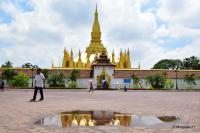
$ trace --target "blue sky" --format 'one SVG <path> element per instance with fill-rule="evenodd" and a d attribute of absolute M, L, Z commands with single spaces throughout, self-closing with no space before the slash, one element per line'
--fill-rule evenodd
<path fill-rule="evenodd" d="M 166 0 L 126 0 L 122 1 L 118 0 L 103 0 L 99 1 L 77 0 L 44 0 L 40 1 L 36 0 L 0 0 L 0 65 L 9 60 L 17 67 L 29 61 L 42 67 L 51 67 L 52 58 L 57 66 L 62 60 L 64 46 L 70 51 L 71 47 L 74 51 L 76 57 L 79 49 L 84 52 L 86 47 L 89 45 L 90 37 L 96 3 L 98 3 L 99 19 L 102 32 L 102 41 L 109 51 L 109 56 L 113 48 L 116 53 L 116 61 L 121 47 L 124 50 L 130 48 L 133 67 L 137 67 L 140 62 L 143 69 L 149 69 L 158 61 L 162 59 L 167 59 L 175 58 L 183 59 L 190 56 L 195 56 L 200 57 L 199 46 L 200 48 L 200 17 L 200 7 L 197 0 L 177 0 L 176 2 L 172 0 L 164 1 Z"/>

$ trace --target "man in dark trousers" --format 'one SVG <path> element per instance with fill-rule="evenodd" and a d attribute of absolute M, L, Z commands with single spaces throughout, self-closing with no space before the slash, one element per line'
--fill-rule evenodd
<path fill-rule="evenodd" d="M 33 99 L 29 100 L 32 102 L 35 102 L 36 100 L 37 92 L 39 89 L 41 96 L 41 97 L 39 101 L 42 101 L 44 98 L 43 93 L 43 89 L 45 82 L 45 78 L 43 74 L 42 72 L 41 74 L 41 69 L 39 68 L 38 67 L 37 72 L 35 76 L 35 86 Z"/>
<path fill-rule="evenodd" d="M 89 93 L 90 91 L 94 92 L 92 80 L 90 80 L 89 87 L 90 85 Z"/>
<path fill-rule="evenodd" d="M 0 88 L 3 92 L 4 90 L 4 81 L 2 80 L 0 80 Z"/>

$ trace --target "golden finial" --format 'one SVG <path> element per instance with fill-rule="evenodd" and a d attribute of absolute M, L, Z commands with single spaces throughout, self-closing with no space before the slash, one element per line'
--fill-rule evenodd
<path fill-rule="evenodd" d="M 97 8 L 97 2 L 96 5 L 96 13 L 98 13 Z"/>

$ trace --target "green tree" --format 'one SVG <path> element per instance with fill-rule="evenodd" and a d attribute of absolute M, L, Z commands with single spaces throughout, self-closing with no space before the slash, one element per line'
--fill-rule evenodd
<path fill-rule="evenodd" d="M 131 77 L 133 81 L 133 84 L 134 88 L 142 88 L 142 83 L 140 78 L 139 78 L 134 74 L 133 73 Z"/>
<path fill-rule="evenodd" d="M 65 78 L 64 74 L 60 73 L 54 73 L 56 74 L 51 74 L 48 80 L 49 87 L 65 87 Z"/>
<path fill-rule="evenodd" d="M 76 69 L 73 69 L 71 73 L 70 73 L 68 77 L 68 81 L 75 81 L 75 83 L 78 76 L 79 78 L 80 72 L 80 71 Z"/>
<path fill-rule="evenodd" d="M 77 86 L 76 80 L 78 76 L 79 78 L 80 74 L 80 71 L 76 69 L 73 69 L 72 71 L 67 78 L 67 81 L 68 87 L 72 88 L 76 88 Z"/>
<path fill-rule="evenodd" d="M 8 61 L 7 62 L 6 61 L 4 65 L 3 63 L 1 67 L 4 68 L 12 68 L 13 66 L 12 67 L 12 62 Z"/>
<path fill-rule="evenodd" d="M 183 64 L 185 69 L 194 70 L 199 70 L 200 68 L 200 59 L 197 58 L 199 57 L 192 56 L 188 58 L 186 58 L 183 60 Z"/>
<path fill-rule="evenodd" d="M 29 77 L 23 73 L 21 73 L 17 74 L 17 75 L 13 77 L 12 84 L 14 87 L 28 87 L 29 83 Z"/>
<path fill-rule="evenodd" d="M 26 64 L 22 65 L 22 68 L 31 68 L 31 65 L 33 64 L 29 63 L 24 63 Z"/>
<path fill-rule="evenodd" d="M 182 69 L 183 68 L 183 64 L 181 60 L 177 59 L 164 59 L 159 61 L 154 65 L 153 69 L 174 69 L 172 70 L 179 68 L 177 69 Z"/>
<path fill-rule="evenodd" d="M 42 73 L 44 74 L 46 80 L 48 80 L 49 76 L 49 70 L 47 69 L 42 69 Z"/>
<path fill-rule="evenodd" d="M 147 76 L 147 80 L 153 88 L 158 89 L 163 89 L 165 87 L 165 83 L 166 79 L 164 75 L 158 74 L 154 74 L 156 75 L 152 75 L 148 77 Z"/>
<path fill-rule="evenodd" d="M 9 85 L 10 85 L 12 80 L 13 80 L 14 76 L 18 75 L 17 74 L 13 69 L 5 69 L 2 74 L 2 78 L 6 80 Z"/>
<path fill-rule="evenodd" d="M 188 86 L 188 88 L 192 89 L 195 84 L 196 86 L 196 75 L 194 74 L 186 74 L 184 77 L 184 81 Z"/>

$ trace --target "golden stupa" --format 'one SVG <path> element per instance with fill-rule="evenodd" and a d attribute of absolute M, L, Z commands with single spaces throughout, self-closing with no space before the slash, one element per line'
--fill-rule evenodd
<path fill-rule="evenodd" d="M 64 47 L 64 55 L 62 63 L 62 66 L 56 67 L 55 66 L 52 60 L 52 68 L 60 68 L 58 67 L 65 68 L 91 68 L 93 61 L 98 58 L 99 55 L 104 52 L 106 52 L 107 55 L 107 50 L 104 46 L 101 40 L 101 30 L 98 18 L 98 14 L 97 5 L 94 16 L 94 20 L 91 35 L 91 40 L 89 45 L 86 49 L 85 53 L 81 54 L 81 51 L 79 50 L 78 56 L 79 57 L 74 59 L 72 48 L 70 54 Z M 114 50 L 113 50 L 110 62 L 116 65 L 116 69 L 130 69 L 131 67 L 130 52 L 128 48 L 127 52 L 122 52 L 122 50 L 120 50 L 120 56 L 117 62 L 115 59 L 115 55 Z"/>

